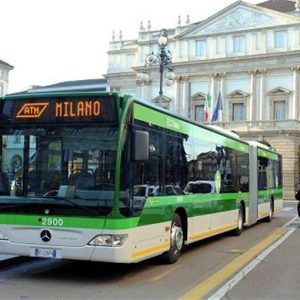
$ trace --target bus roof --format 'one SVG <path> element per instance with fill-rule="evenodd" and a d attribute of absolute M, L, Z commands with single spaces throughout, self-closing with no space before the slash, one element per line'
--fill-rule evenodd
<path fill-rule="evenodd" d="M 49 92 L 37 92 L 33 90 L 28 90 L 19 93 L 9 94 L 3 97 L 2 96 L 2 100 L 8 99 L 13 100 L 33 98 L 46 97 L 58 97 L 77 96 L 107 96 L 113 96 L 120 97 L 120 94 L 115 92 L 95 91 L 75 91 Z"/>

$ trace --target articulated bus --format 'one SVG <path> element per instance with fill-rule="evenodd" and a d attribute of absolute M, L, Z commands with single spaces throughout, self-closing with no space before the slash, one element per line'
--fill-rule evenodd
<path fill-rule="evenodd" d="M 134 263 L 159 255 L 168 263 L 176 263 L 185 245 L 228 231 L 240 236 L 244 227 L 252 225 L 262 218 L 271 222 L 274 212 L 282 208 L 282 175 L 281 156 L 272 148 L 260 143 L 242 141 L 236 134 L 196 123 L 135 99 L 131 96 L 114 93 L 87 92 L 59 93 L 28 93 L 9 95 L 0 101 L 0 253 L 26 256 L 122 263 Z"/>

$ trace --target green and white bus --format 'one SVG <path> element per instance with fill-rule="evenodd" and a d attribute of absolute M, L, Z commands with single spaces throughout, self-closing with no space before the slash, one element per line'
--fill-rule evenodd
<path fill-rule="evenodd" d="M 183 246 L 230 230 L 237 235 L 241 234 L 244 226 L 249 226 L 261 219 L 271 220 L 274 212 L 282 208 L 282 183 L 281 156 L 274 149 L 259 143 L 243 141 L 235 134 L 187 120 L 128 96 L 115 93 L 85 92 L 61 93 L 28 93 L 8 95 L 0 103 L 0 253 L 28 256 L 124 263 L 137 262 L 160 255 L 169 263 L 175 262 L 180 256 Z"/>

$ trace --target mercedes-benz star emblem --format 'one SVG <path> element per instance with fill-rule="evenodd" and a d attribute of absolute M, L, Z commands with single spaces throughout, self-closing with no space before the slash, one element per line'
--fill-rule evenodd
<path fill-rule="evenodd" d="M 42 240 L 42 241 L 47 242 L 49 242 L 51 239 L 51 232 L 50 234 L 49 230 L 43 230 L 40 235 L 40 236 Z"/>

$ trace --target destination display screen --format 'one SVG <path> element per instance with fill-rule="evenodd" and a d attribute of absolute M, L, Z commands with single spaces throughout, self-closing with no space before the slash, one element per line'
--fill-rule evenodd
<path fill-rule="evenodd" d="M 14 124 L 51 123 L 65 123 L 98 122 L 117 122 L 117 117 L 116 102 L 114 97 L 108 96 L 101 97 L 99 96 L 78 96 L 74 97 L 54 97 L 34 99 L 14 100 L 6 100 L 0 103 L 0 123 Z"/>

